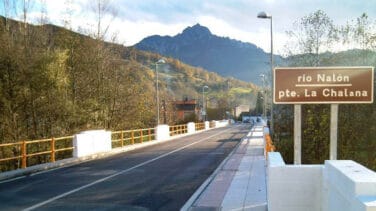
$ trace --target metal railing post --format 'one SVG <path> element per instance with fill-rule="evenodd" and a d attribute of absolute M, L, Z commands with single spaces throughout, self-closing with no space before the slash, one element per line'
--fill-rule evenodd
<path fill-rule="evenodd" d="M 141 128 L 140 131 L 140 143 L 143 143 L 143 132 Z"/>
<path fill-rule="evenodd" d="M 55 140 L 53 136 L 51 139 L 51 162 L 55 162 Z"/>
<path fill-rule="evenodd" d="M 132 130 L 131 133 L 131 143 L 133 146 L 134 142 L 134 130 Z"/>
<path fill-rule="evenodd" d="M 21 166 L 22 168 L 26 168 L 27 166 L 27 158 L 26 145 L 26 141 L 23 141 L 22 144 L 21 148 L 22 160 Z"/>
<path fill-rule="evenodd" d="M 121 131 L 121 147 L 125 146 L 124 145 L 124 131 Z"/>

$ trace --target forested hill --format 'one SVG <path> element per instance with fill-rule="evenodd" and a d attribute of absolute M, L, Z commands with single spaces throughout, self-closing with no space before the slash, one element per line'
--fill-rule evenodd
<path fill-rule="evenodd" d="M 155 124 L 155 63 L 162 57 L 157 54 L 145 52 L 115 44 L 105 43 L 99 38 L 95 39 L 52 25 L 35 26 L 7 19 L 0 18 L 0 143 L 5 142 L 63 135 L 70 135 L 80 130 L 103 128 L 115 130 L 120 129 L 151 127 Z M 171 101 L 186 98 L 202 99 L 202 86 L 209 86 L 208 98 L 217 102 L 212 104 L 228 109 L 237 104 L 244 102 L 251 103 L 254 97 L 255 85 L 231 78 L 224 78 L 214 73 L 190 66 L 171 58 L 165 58 L 167 65 L 159 66 L 160 78 L 160 100 L 166 102 L 164 108 L 168 113 L 168 120 L 170 124 L 174 123 L 174 109 Z"/>

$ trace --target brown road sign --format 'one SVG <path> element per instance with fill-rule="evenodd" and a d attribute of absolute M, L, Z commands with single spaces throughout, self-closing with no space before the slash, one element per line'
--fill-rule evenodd
<path fill-rule="evenodd" d="M 340 104 L 363 103 L 373 103 L 374 75 L 374 71 L 373 67 L 289 67 L 285 68 L 274 68 L 274 82 L 273 99 L 275 104 Z"/>

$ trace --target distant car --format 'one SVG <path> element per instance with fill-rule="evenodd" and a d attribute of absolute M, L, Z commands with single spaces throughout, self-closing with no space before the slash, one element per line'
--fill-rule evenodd
<path fill-rule="evenodd" d="M 256 120 L 258 122 L 260 122 L 261 120 L 258 116 Z"/>

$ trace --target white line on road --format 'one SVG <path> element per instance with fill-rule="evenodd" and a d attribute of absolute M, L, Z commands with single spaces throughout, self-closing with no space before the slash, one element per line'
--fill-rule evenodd
<path fill-rule="evenodd" d="M 18 177 L 6 180 L 0 182 L 0 184 L 9 182 L 21 179 L 27 177 L 25 176 L 21 176 L 19 177 Z"/>
<path fill-rule="evenodd" d="M 230 128 L 210 136 L 203 139 L 199 141 L 197 141 L 182 147 L 169 152 L 161 155 L 157 157 L 139 164 L 127 169 L 121 171 L 112 175 L 102 178 L 83 186 L 77 188 L 59 195 L 29 207 L 24 209 L 24 211 L 34 210 L 35 209 L 54 201 L 74 193 L 92 186 L 110 179 L 119 175 L 123 174 L 140 167 L 160 159 L 165 157 L 169 155 L 182 150 L 186 148 L 201 142 L 216 136 L 225 132 L 233 128 Z"/>

